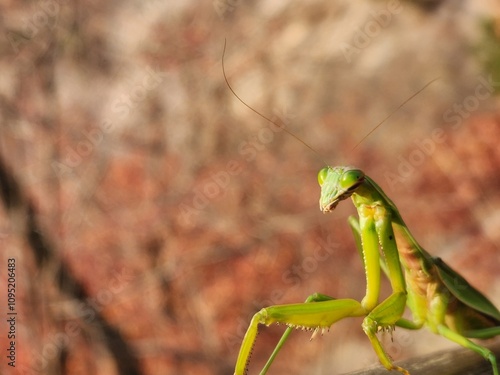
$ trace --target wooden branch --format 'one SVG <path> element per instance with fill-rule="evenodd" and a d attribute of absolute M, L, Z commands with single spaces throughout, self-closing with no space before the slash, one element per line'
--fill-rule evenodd
<path fill-rule="evenodd" d="M 404 361 L 395 362 L 396 364 L 408 370 L 411 375 L 493 375 L 491 363 L 478 354 L 469 349 L 459 348 L 434 353 Z M 382 375 L 397 374 L 397 372 L 389 372 L 380 365 L 367 369 L 350 373 L 345 375 Z M 500 341 L 494 344 L 486 346 L 495 353 L 498 362 L 500 358 Z"/>

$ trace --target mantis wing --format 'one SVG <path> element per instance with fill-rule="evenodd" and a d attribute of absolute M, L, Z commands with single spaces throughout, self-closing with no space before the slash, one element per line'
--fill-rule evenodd
<path fill-rule="evenodd" d="M 499 326 L 500 324 L 500 312 L 484 295 L 472 286 L 461 276 L 447 265 L 444 261 L 439 258 L 434 258 L 434 262 L 440 278 L 452 294 L 460 301 L 466 305 L 496 320 Z"/>

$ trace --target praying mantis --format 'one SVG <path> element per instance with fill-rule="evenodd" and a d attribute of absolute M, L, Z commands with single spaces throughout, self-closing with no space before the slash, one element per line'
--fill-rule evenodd
<path fill-rule="evenodd" d="M 304 303 L 277 305 L 263 308 L 253 316 L 242 342 L 234 371 L 235 375 L 247 374 L 247 367 L 260 325 L 268 326 L 274 323 L 286 325 L 286 329 L 260 374 L 266 374 L 277 355 L 293 330 L 298 328 L 312 331 L 312 337 L 330 328 L 335 323 L 348 317 L 363 317 L 362 327 L 382 365 L 388 370 L 393 370 L 409 375 L 407 370 L 394 364 L 377 336 L 378 331 L 392 331 L 397 327 L 414 330 L 426 327 L 431 331 L 477 353 L 490 362 L 494 375 L 499 375 L 496 357 L 489 349 L 470 340 L 491 338 L 500 334 L 500 312 L 489 300 L 442 260 L 429 254 L 414 238 L 394 203 L 371 178 L 359 169 L 349 166 L 326 167 L 318 172 L 318 182 L 321 188 L 319 203 L 322 213 L 332 212 L 341 201 L 351 198 L 359 217 L 350 216 L 348 220 L 363 264 L 366 277 L 366 293 L 361 301 L 350 299 L 338 299 L 322 294 L 316 293 L 308 297 Z M 380 301 L 381 274 L 388 278 L 392 291 L 388 297 Z M 222 65 L 225 80 L 232 93 L 246 106 L 267 120 L 272 121 L 249 106 L 234 92 L 225 75 L 223 52 Z M 412 312 L 412 319 L 402 318 L 406 307 Z M 284 130 L 314 151 L 309 145 L 288 130 Z M 399 108 L 429 85 L 432 81 L 404 102 Z M 374 128 L 368 135 L 385 121 L 394 111 Z"/>

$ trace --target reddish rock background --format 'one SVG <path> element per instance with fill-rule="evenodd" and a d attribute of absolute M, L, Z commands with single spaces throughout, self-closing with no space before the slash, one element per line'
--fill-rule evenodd
<path fill-rule="evenodd" d="M 496 95 L 499 7 L 492 1 L 442 2 L 438 1 L 282 2 L 215 0 L 211 2 L 65 2 L 54 0 L 45 2 L 4 4 L 0 64 L 0 174 L 2 197 L 0 208 L 0 346 L 4 354 L 9 347 L 7 316 L 7 263 L 12 257 L 16 263 L 16 369 L 1 355 L 0 374 L 231 374 L 243 334 L 253 314 L 265 305 L 300 302 L 313 292 L 362 299 L 365 285 L 362 267 L 346 219 L 355 210 L 347 200 L 332 214 L 322 215 L 318 208 L 319 189 L 315 176 L 324 163 L 357 165 L 377 181 L 396 204 L 413 233 L 428 251 L 444 259 L 500 306 L 499 250 L 500 236 L 500 106 Z M 295 332 L 272 368 L 272 373 L 339 374 L 378 362 L 356 318 L 338 323 L 328 334 L 309 342 L 309 333 Z M 393 340 L 386 336 L 383 342 L 396 360 L 454 345 L 429 333 L 397 330 Z M 263 114 L 285 124 L 287 128 L 314 148 L 322 158 L 242 105 L 226 87 L 220 66 L 224 39 L 227 43 L 225 60 L 227 77 L 240 97 Z M 258 372 L 284 329 L 280 327 L 262 328 L 250 367 Z M 409 97 L 436 77 L 440 77 L 357 146 L 368 132 Z"/>

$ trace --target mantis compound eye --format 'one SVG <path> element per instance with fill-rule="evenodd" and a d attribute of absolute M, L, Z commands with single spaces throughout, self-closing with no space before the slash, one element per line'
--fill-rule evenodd
<path fill-rule="evenodd" d="M 319 171 L 318 176 L 318 182 L 320 186 L 322 186 L 328 174 L 328 172 L 330 168 L 329 167 L 325 167 Z"/>
<path fill-rule="evenodd" d="M 348 191 L 357 187 L 364 179 L 364 174 L 361 170 L 357 169 L 352 169 L 343 173 L 341 177 L 340 182 L 341 187 L 347 191 Z"/>

